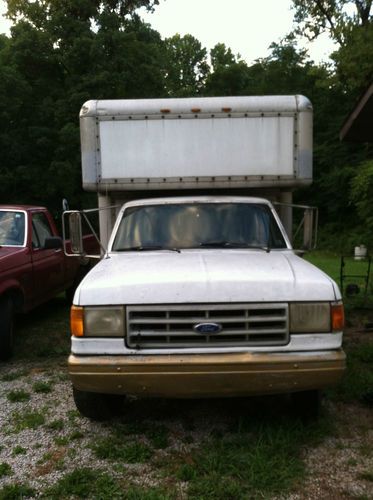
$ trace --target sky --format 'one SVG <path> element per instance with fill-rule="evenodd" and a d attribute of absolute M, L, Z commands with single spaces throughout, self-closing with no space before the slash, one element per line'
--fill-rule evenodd
<path fill-rule="evenodd" d="M 140 10 L 142 18 L 147 22 L 165 38 L 178 33 L 182 36 L 189 33 L 199 40 L 203 46 L 209 50 L 217 43 L 223 43 L 232 50 L 233 54 L 238 54 L 250 64 L 257 59 L 269 56 L 269 45 L 273 42 L 278 42 L 292 30 L 293 13 L 291 9 L 291 0 L 232 0 L 228 2 L 224 0 L 160 0 L 160 4 L 152 15 Z M 315 62 L 328 61 L 328 55 L 333 51 L 333 43 L 326 36 L 311 44 L 305 41 L 299 45 L 308 49 L 310 56 Z M 0 32 L 9 33 L 10 23 L 0 16 Z M 0 15 L 5 12 L 5 2 L 0 0 Z"/>

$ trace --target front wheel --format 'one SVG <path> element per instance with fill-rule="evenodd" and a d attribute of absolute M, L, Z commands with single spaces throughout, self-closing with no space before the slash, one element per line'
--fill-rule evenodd
<path fill-rule="evenodd" d="M 124 398 L 125 396 L 98 393 L 78 390 L 73 386 L 73 395 L 75 404 L 79 412 L 84 416 L 92 420 L 99 421 L 103 421 L 108 420 L 120 414 Z"/>
<path fill-rule="evenodd" d="M 10 298 L 2 298 L 0 301 L 0 360 L 6 360 L 10 358 L 13 353 L 13 348 L 14 338 L 13 333 L 14 327 L 13 329 L 14 318 L 13 303 Z"/>

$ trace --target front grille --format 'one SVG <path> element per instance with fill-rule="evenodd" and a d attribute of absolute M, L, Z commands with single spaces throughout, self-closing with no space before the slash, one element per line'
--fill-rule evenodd
<path fill-rule="evenodd" d="M 288 307 L 287 303 L 255 304 L 212 305 L 136 306 L 128 306 L 126 310 L 127 332 L 127 345 L 132 348 L 142 349 L 210 347 L 267 346 L 275 346 L 286 345 L 289 340 L 288 315 Z M 193 328 L 200 323 L 215 323 L 221 327 L 221 331 L 212 333 L 200 333 Z"/>

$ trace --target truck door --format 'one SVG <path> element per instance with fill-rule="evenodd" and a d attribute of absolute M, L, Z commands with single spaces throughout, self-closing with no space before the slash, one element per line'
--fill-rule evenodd
<path fill-rule="evenodd" d="M 35 302 L 40 303 L 52 298 L 59 290 L 63 288 L 64 280 L 64 258 L 62 249 L 45 249 L 44 246 L 46 238 L 54 236 L 48 220 L 46 216 L 43 212 L 36 212 L 32 214 L 32 248 L 33 270 L 35 297 Z"/>

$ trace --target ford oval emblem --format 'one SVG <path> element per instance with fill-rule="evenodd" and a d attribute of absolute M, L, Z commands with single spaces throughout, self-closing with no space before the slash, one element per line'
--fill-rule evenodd
<path fill-rule="evenodd" d="M 222 331 L 222 325 L 217 323 L 209 322 L 203 322 L 205 323 L 200 323 L 195 325 L 194 328 L 195 331 L 202 334 L 214 334 L 218 333 Z"/>

